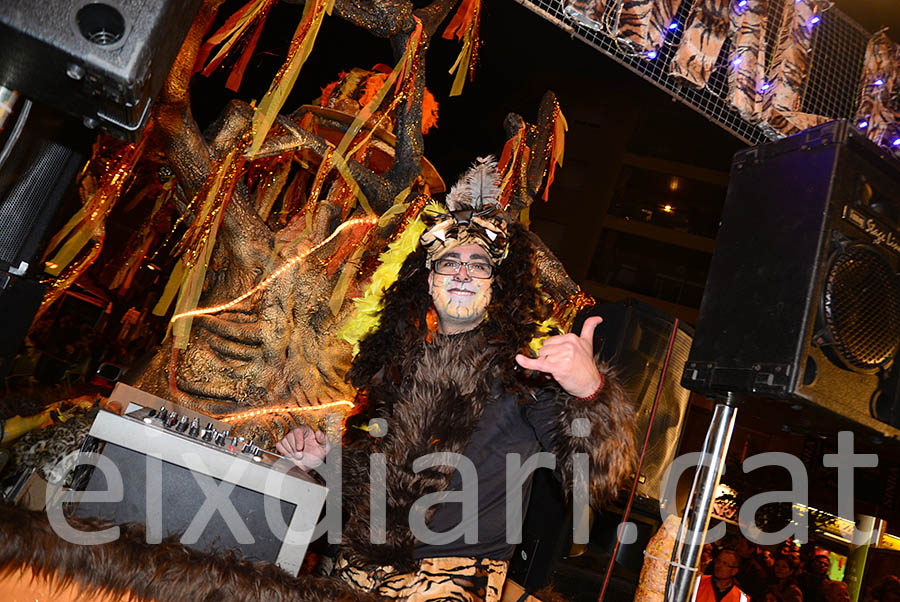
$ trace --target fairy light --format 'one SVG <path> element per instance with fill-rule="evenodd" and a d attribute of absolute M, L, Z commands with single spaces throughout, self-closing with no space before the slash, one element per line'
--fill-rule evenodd
<path fill-rule="evenodd" d="M 297 254 L 262 281 L 239 296 L 221 305 L 207 308 L 200 308 L 174 315 L 171 319 L 171 324 L 183 318 L 216 313 L 233 307 L 257 292 L 266 288 L 289 269 L 304 259 L 309 255 L 327 244 L 345 229 L 361 224 L 377 224 L 378 216 L 369 216 L 369 217 L 353 219 L 344 222 L 328 237 L 313 247 Z"/>
<path fill-rule="evenodd" d="M 341 406 L 346 406 L 351 410 L 354 406 L 353 402 L 346 400 L 341 400 L 314 406 L 267 408 L 257 409 L 229 415 L 218 419 L 223 422 L 230 423 L 235 421 L 244 420 L 275 413 L 301 413 L 324 410 Z"/>

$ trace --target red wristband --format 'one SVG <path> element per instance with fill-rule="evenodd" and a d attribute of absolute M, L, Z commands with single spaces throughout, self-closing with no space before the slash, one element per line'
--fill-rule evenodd
<path fill-rule="evenodd" d="M 605 385 L 605 377 L 601 372 L 600 376 L 601 378 L 600 383 L 596 390 L 590 395 L 585 397 L 580 397 L 574 399 L 580 402 L 587 401 L 591 401 L 595 399 L 601 392 Z"/>

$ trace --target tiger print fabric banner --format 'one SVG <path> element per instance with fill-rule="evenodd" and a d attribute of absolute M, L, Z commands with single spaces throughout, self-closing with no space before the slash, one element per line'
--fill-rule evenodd
<path fill-rule="evenodd" d="M 765 44 L 768 22 L 769 0 L 747 0 L 745 7 L 741 10 L 732 11 L 730 21 L 730 35 L 732 51 L 729 62 L 728 79 L 728 101 L 742 118 L 752 123 L 758 123 L 762 118 L 763 95 L 770 87 L 766 81 L 766 48 Z"/>
<path fill-rule="evenodd" d="M 745 121 L 782 135 L 790 135 L 834 118 L 809 111 L 811 107 L 819 108 L 808 89 L 813 60 L 826 44 L 821 38 L 814 44 L 814 35 L 832 35 L 834 31 L 816 33 L 824 11 L 832 5 L 825 0 L 692 0 L 599 0 L 560 0 L 565 15 L 577 23 L 615 39 L 617 49 L 641 60 L 667 60 L 663 73 L 685 85 L 699 89 L 716 89 L 719 97 Z M 882 30 L 872 37 L 866 49 L 855 119 L 858 127 L 877 143 L 900 151 L 900 102 L 896 98 L 900 92 L 900 49 Z M 681 28 L 679 10 L 688 14 L 677 47 L 664 49 L 668 37 Z M 829 93 L 849 95 L 857 92 L 844 90 L 845 82 L 842 88 Z M 715 73 L 717 82 L 713 88 L 709 83 Z M 716 70 L 723 70 L 724 86 Z"/>
<path fill-rule="evenodd" d="M 900 47 L 887 37 L 883 30 L 876 33 L 868 42 L 865 55 L 860 86 L 860 101 L 855 118 L 858 128 L 865 131 L 869 139 L 880 145 L 893 145 L 894 141 L 900 139 L 900 112 L 894 110 L 891 104 L 895 95 L 900 89 Z"/>
<path fill-rule="evenodd" d="M 812 56 L 812 34 L 818 16 L 819 4 L 818 0 L 784 0 L 783 17 L 778 39 L 767 75 L 770 85 L 763 98 L 763 115 L 766 123 L 782 135 L 789 135 L 826 122 L 829 118 L 819 115 L 802 112 L 805 84 L 809 74 Z"/>
<path fill-rule="evenodd" d="M 729 30 L 730 23 L 728 12 L 731 0 L 698 0 L 693 7 L 687 21 L 683 37 L 670 66 L 670 75 L 701 89 L 706 86 L 713 71 Z"/>

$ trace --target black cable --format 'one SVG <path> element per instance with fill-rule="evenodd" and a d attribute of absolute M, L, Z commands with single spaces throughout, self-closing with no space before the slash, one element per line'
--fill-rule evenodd
<path fill-rule="evenodd" d="M 9 136 L 4 144 L 3 148 L 0 152 L 0 171 L 2 171 L 3 166 L 11 153 L 13 148 L 21 135 L 30 112 L 33 102 L 29 99 L 25 99 L 22 107 L 18 114 L 14 125 Z"/>

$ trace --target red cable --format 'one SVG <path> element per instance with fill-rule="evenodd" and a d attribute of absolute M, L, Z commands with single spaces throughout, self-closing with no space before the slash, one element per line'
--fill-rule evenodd
<path fill-rule="evenodd" d="M 665 359 L 648 423 L 647 432 L 636 469 L 633 484 L 622 521 L 616 535 L 616 542 L 610 560 L 598 602 L 602 602 L 609 582 L 617 553 L 620 546 L 621 527 L 626 524 L 634 498 L 649 440 L 654 418 L 662 391 L 666 373 L 677 333 L 679 321 L 676 317 L 666 354 Z"/>

